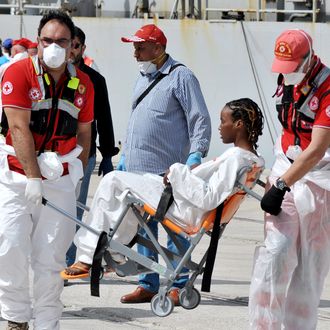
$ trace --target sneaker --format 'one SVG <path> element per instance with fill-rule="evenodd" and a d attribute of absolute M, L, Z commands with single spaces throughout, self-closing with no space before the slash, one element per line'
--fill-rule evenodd
<path fill-rule="evenodd" d="M 28 322 L 20 323 L 15 322 L 11 321 L 8 321 L 8 322 L 6 330 L 28 330 L 29 328 Z"/>

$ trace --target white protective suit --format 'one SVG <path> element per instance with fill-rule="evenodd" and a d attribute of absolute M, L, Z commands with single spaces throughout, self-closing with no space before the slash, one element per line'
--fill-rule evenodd
<path fill-rule="evenodd" d="M 60 299 L 60 295 L 63 289 L 63 281 L 58 274 L 65 265 L 65 254 L 70 245 L 75 232 L 75 224 L 66 217 L 48 207 L 34 205 L 27 202 L 24 195 L 27 180 L 25 175 L 12 171 L 8 168 L 7 155 L 13 153 L 13 148 L 0 139 L 0 268 L 0 305 L 1 315 L 4 319 L 17 322 L 28 322 L 32 316 L 32 306 L 30 294 L 29 271 L 30 264 L 34 272 L 33 289 L 33 302 L 34 330 L 59 330 L 59 321 L 63 308 Z M 82 168 L 81 161 L 76 158 L 81 149 L 64 156 L 62 160 L 69 163 L 69 174 L 52 180 L 43 180 L 44 197 L 72 215 L 76 215 L 76 207 L 75 186 L 82 174 Z"/>
<path fill-rule="evenodd" d="M 265 245 L 256 249 L 254 270 L 251 282 L 249 303 L 250 329 L 265 329 L 280 330 L 283 323 L 285 329 L 309 330 L 316 329 L 317 317 L 317 310 L 325 278 L 329 270 L 330 256 L 330 149 L 327 154 L 313 169 L 291 187 L 291 192 L 286 193 L 282 206 L 282 210 L 277 217 L 266 213 L 265 226 Z M 275 147 L 276 160 L 269 178 L 269 183 L 273 184 L 291 165 L 282 150 L 279 139 Z"/>
<path fill-rule="evenodd" d="M 238 171 L 244 166 L 256 163 L 262 167 L 264 163 L 263 159 L 250 152 L 234 146 L 215 159 L 207 162 L 191 170 L 187 165 L 177 163 L 172 165 L 168 177 L 173 189 L 174 202 L 168 211 L 166 216 L 183 228 L 189 230 L 200 225 L 202 218 L 209 211 L 215 208 L 229 196 L 235 192 L 234 186 Z M 161 195 L 164 189 L 163 178 L 157 175 L 149 174 L 144 175 L 126 172 L 114 171 L 106 175 L 101 181 L 94 197 L 86 223 L 97 230 L 108 232 L 117 222 L 120 214 L 125 206 L 125 197 L 130 193 L 156 209 Z M 75 236 L 75 243 L 77 247 L 77 260 L 91 264 L 98 237 L 82 227 Z M 137 231 L 138 223 L 134 215 L 130 209 L 113 238 L 124 244 L 130 243 Z"/>

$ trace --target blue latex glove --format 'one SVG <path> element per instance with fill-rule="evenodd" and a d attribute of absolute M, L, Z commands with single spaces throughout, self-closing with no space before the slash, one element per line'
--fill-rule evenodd
<path fill-rule="evenodd" d="M 121 155 L 119 162 L 116 168 L 116 170 L 122 171 L 126 171 L 125 160 L 125 155 Z"/>
<path fill-rule="evenodd" d="M 101 162 L 99 166 L 98 175 L 99 176 L 101 176 L 101 173 L 104 176 L 108 173 L 112 171 L 113 171 L 113 166 L 112 162 L 111 157 L 104 157 Z"/>
<path fill-rule="evenodd" d="M 186 162 L 186 166 L 187 164 L 190 168 L 191 167 L 195 165 L 196 166 L 201 164 L 201 159 L 202 153 L 197 151 L 198 152 L 196 152 L 189 154 L 189 156 Z"/>

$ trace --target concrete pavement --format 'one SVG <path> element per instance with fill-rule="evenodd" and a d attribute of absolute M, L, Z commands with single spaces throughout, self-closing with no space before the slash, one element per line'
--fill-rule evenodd
<path fill-rule="evenodd" d="M 101 281 L 100 290 L 101 294 L 100 298 L 90 296 L 89 282 L 85 280 L 71 281 L 69 286 L 65 287 L 62 296 L 64 310 L 61 320 L 61 329 L 66 330 L 145 329 L 214 329 L 239 330 L 248 328 L 248 295 L 254 250 L 256 246 L 262 242 L 263 236 L 263 215 L 256 200 L 248 197 L 234 218 L 229 224 L 219 242 L 218 252 L 213 274 L 213 279 L 210 293 L 201 293 L 201 304 L 193 310 L 186 310 L 181 307 L 175 307 L 173 312 L 169 316 L 161 318 L 152 313 L 149 303 L 141 304 L 121 304 L 119 300 L 122 295 L 130 292 L 135 289 L 137 282 L 137 277 L 120 278 L 113 274 L 109 275 Z M 328 276 L 320 304 L 317 330 L 330 330 L 330 276 Z M 192 256 L 198 261 L 208 245 L 209 237 L 204 237 Z M 95 173 L 92 178 L 91 187 L 87 204 L 90 205 L 91 199 L 99 181 L 99 177 Z M 0 330 L 5 329 L 5 321 L 0 319 Z M 200 289 L 201 280 L 198 277 L 195 288 Z M 164 240 L 166 236 L 163 232 L 160 239 Z M 256 189 L 262 194 L 262 188 Z"/>

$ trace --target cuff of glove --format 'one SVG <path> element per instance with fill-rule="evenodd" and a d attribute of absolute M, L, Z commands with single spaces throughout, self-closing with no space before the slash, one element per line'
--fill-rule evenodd
<path fill-rule="evenodd" d="M 191 153 L 188 158 L 186 164 L 189 166 L 191 166 L 195 164 L 201 164 L 202 153 L 198 151 L 197 152 Z"/>

